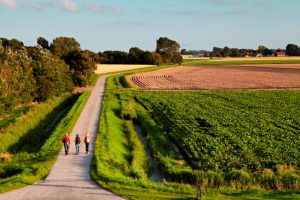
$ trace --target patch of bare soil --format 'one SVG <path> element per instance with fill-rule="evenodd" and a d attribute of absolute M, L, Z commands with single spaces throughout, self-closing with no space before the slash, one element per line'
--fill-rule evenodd
<path fill-rule="evenodd" d="M 74 88 L 73 93 L 81 93 L 87 91 L 92 91 L 94 88 L 94 86 L 90 86 L 86 87 L 75 87 L 75 90 Z"/>
<path fill-rule="evenodd" d="M 221 66 L 186 67 L 181 67 L 165 69 L 151 72 L 136 74 L 129 77 L 130 81 L 141 89 L 156 90 L 198 90 L 221 89 L 285 89 L 300 88 L 300 64 L 275 64 L 269 65 L 266 65 Z"/>

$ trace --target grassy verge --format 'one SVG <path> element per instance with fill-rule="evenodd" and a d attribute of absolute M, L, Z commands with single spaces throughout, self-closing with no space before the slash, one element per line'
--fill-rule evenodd
<path fill-rule="evenodd" d="M 100 77 L 100 75 L 98 74 L 93 74 L 89 81 L 88 85 L 93 86 L 95 86 L 97 81 Z"/>
<path fill-rule="evenodd" d="M 43 179 L 47 176 L 59 153 L 62 147 L 61 138 L 64 133 L 71 131 L 83 108 L 90 94 L 89 92 L 86 92 L 81 95 L 73 96 L 67 94 L 52 99 L 35 107 L 26 114 L 19 118 L 16 122 L 11 124 L 1 132 L 0 142 L 1 144 L 0 150 L 1 154 L 0 165 L 0 193 L 6 192 L 18 188 L 31 184 Z"/>
<path fill-rule="evenodd" d="M 10 113 L 9 115 L 3 116 L 1 120 L 0 121 L 0 129 L 2 129 L 6 127 L 11 123 L 15 122 L 18 118 L 27 113 L 32 107 L 33 106 L 26 106 L 18 108 L 17 108 Z"/>
<path fill-rule="evenodd" d="M 148 165 L 145 158 L 145 151 L 136 133 L 132 119 L 135 114 L 131 113 L 132 103 L 130 94 L 122 94 L 120 97 L 120 92 L 115 89 L 105 94 L 101 114 L 99 132 L 97 136 L 95 147 L 95 153 L 91 173 L 93 180 L 94 180 L 103 187 L 112 191 L 117 194 L 125 197 L 129 199 L 167 199 L 182 198 L 184 199 L 191 198 L 193 189 L 191 186 L 172 183 L 159 184 L 151 182 L 147 177 L 148 169 Z M 114 78 L 109 78 L 107 82 L 107 88 L 118 88 L 122 86 L 116 85 Z"/>
<path fill-rule="evenodd" d="M 101 114 L 99 131 L 97 137 L 95 147 L 95 154 L 92 166 L 91 173 L 92 179 L 105 188 L 115 193 L 128 199 L 195 199 L 195 190 L 193 185 L 175 182 L 175 179 L 179 180 L 185 172 L 191 174 L 191 169 L 185 163 L 181 154 L 172 148 L 170 141 L 164 133 L 162 125 L 155 122 L 144 107 L 138 103 L 134 97 L 135 93 L 144 92 L 135 90 L 128 88 L 128 83 L 126 83 L 125 74 L 120 74 L 115 76 L 108 78 Z M 232 187 L 221 187 L 217 189 L 204 188 L 203 193 L 203 199 L 299 199 L 299 191 L 288 191 L 284 192 L 270 191 L 266 191 L 258 187 L 257 188 L 235 189 Z M 150 177 L 152 169 L 149 165 L 149 160 L 145 159 L 145 148 L 142 148 L 134 126 L 137 123 L 142 126 L 142 133 L 147 138 L 147 142 L 151 150 L 151 154 L 155 160 L 158 167 L 163 171 L 166 181 L 160 182 L 159 183 L 150 181 Z"/>
<path fill-rule="evenodd" d="M 184 66 L 199 66 L 216 65 L 214 66 L 223 65 L 248 65 L 253 64 L 251 65 L 266 64 L 300 64 L 300 60 L 294 59 L 296 60 L 204 60 L 198 59 L 200 60 L 194 59 L 187 59 L 181 64 Z"/>

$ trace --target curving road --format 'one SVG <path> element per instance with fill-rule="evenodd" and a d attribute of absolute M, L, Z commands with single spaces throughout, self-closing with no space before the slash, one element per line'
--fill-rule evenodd
<path fill-rule="evenodd" d="M 82 142 L 83 140 L 85 131 L 88 131 L 92 137 L 91 152 L 94 150 L 94 143 L 98 127 L 102 100 L 105 88 L 106 76 L 102 76 L 98 81 L 92 92 L 90 97 L 72 131 L 72 142 L 70 150 L 70 155 L 66 156 L 63 149 L 62 150 L 50 173 L 45 181 L 20 189 L 0 195 L 0 200 L 83 200 L 87 199 L 92 200 L 119 200 L 123 199 L 101 188 L 91 181 L 90 174 L 90 169 L 93 153 L 85 154 L 84 143 L 81 144 L 80 155 L 75 155 L 75 150 L 74 139 L 76 134 L 80 135 Z"/>

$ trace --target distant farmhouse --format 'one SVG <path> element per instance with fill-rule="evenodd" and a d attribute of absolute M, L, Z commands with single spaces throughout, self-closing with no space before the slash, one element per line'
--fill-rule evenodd
<path fill-rule="evenodd" d="M 278 57 L 285 57 L 286 55 L 286 53 L 285 52 L 277 51 L 279 52 L 275 52 L 275 56 Z"/>

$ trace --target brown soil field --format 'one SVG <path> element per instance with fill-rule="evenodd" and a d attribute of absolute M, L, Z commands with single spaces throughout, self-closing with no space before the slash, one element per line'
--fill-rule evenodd
<path fill-rule="evenodd" d="M 213 66 L 191 67 L 182 67 L 170 68 L 156 71 L 137 74 L 129 76 L 129 80 L 135 85 L 142 89 L 153 90 L 207 90 L 214 89 L 212 90 L 225 89 L 287 89 L 300 88 L 300 64 L 269 64 L 267 65 L 253 65 L 231 66 Z"/>

